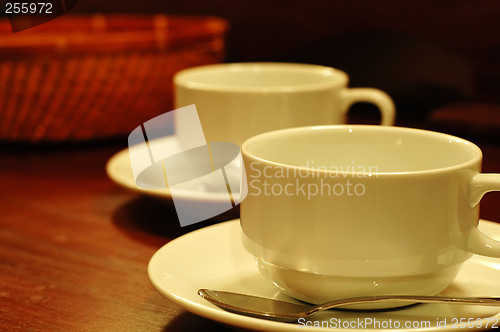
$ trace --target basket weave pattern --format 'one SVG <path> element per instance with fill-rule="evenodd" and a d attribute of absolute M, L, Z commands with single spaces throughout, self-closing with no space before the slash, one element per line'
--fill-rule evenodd
<path fill-rule="evenodd" d="M 151 43 L 138 44 L 124 37 L 124 43 L 105 44 L 104 48 L 94 47 L 72 47 L 71 43 L 63 47 L 57 46 L 53 50 L 22 54 L 16 53 L 20 48 L 12 47 L 2 54 L 1 33 L 0 38 L 0 139 L 10 141 L 27 141 L 31 142 L 98 139 L 127 134 L 146 120 L 172 109 L 172 77 L 178 70 L 199 65 L 221 62 L 223 58 L 225 25 L 208 27 L 200 24 L 200 32 L 190 32 L 184 44 L 182 36 L 166 33 L 158 40 L 158 28 Z M 180 31 L 183 25 L 192 30 L 196 19 L 183 19 L 176 24 L 176 31 Z M 203 23 L 211 23 L 206 18 Z"/>

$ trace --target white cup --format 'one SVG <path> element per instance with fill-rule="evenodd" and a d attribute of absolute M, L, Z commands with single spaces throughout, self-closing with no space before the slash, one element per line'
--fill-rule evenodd
<path fill-rule="evenodd" d="M 493 190 L 500 190 L 500 174 L 480 174 L 482 154 L 477 146 L 460 138 L 436 132 L 398 127 L 342 125 L 285 129 L 255 136 L 244 142 L 242 151 L 247 178 L 248 193 L 241 205 L 241 222 L 244 246 L 254 255 L 263 274 L 285 293 L 300 300 L 315 303 L 352 296 L 392 294 L 434 295 L 446 288 L 453 281 L 461 266 L 473 253 L 500 258 L 500 242 L 487 237 L 477 229 L 479 214 L 478 204 L 483 194 Z"/>
<path fill-rule="evenodd" d="M 338 69 L 316 65 L 285 63 L 238 63 L 201 66 L 181 71 L 174 76 L 176 109 L 193 104 L 196 106 L 207 142 L 224 141 L 242 144 L 244 140 L 257 134 L 273 130 L 301 126 L 345 123 L 345 116 L 350 106 L 357 102 L 369 102 L 377 105 L 381 113 L 381 125 L 393 125 L 395 114 L 394 105 L 390 97 L 382 91 L 371 88 L 348 88 L 348 75 Z M 176 121 L 176 133 L 181 139 L 190 135 L 190 120 L 181 118 Z"/>

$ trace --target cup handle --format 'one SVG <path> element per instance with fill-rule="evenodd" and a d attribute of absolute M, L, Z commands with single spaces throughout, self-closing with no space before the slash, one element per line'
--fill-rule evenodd
<path fill-rule="evenodd" d="M 500 191 L 500 174 L 477 174 L 471 178 L 469 193 L 469 202 L 472 207 L 475 207 L 480 201 L 484 194 L 491 191 Z M 500 241 L 492 239 L 483 233 L 477 228 L 477 227 L 472 229 L 467 240 L 467 245 L 466 243 L 467 250 L 473 253 L 485 256 L 500 258 Z"/>
<path fill-rule="evenodd" d="M 345 117 L 351 105 L 357 102 L 367 102 L 375 104 L 379 109 L 381 113 L 381 125 L 393 125 L 395 118 L 395 108 L 394 103 L 388 94 L 380 90 L 372 88 L 352 88 L 350 89 L 346 89 L 342 91 L 342 95 L 344 103 L 344 115 Z"/>

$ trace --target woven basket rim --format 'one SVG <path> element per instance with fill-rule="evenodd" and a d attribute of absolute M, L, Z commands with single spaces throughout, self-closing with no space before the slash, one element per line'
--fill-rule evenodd
<path fill-rule="evenodd" d="M 12 34 L 9 19 L 0 19 L 0 54 L 3 56 L 11 54 L 33 54 L 33 52 L 64 53 L 88 51 L 107 51 L 115 49 L 145 49 L 158 48 L 163 49 L 192 44 L 198 42 L 210 41 L 225 34 L 229 27 L 228 21 L 222 18 L 211 16 L 142 15 L 122 14 L 100 15 L 68 15 L 31 29 Z"/>

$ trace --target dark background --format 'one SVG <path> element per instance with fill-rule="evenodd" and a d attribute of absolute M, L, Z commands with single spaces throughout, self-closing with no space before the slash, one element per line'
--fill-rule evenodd
<path fill-rule="evenodd" d="M 496 0 L 298 0 L 191 0 L 181 1 L 81 0 L 67 15 L 100 13 L 113 14 L 213 15 L 227 19 L 231 26 L 227 36 L 226 62 L 267 61 L 281 61 L 320 64 L 342 69 L 350 75 L 352 87 L 374 87 L 386 91 L 395 101 L 397 108 L 397 124 L 420 127 L 452 133 L 470 139 L 500 139 L 500 1 Z M 349 122 L 378 122 L 378 112 L 373 105 L 363 104 L 352 107 Z"/>
<path fill-rule="evenodd" d="M 351 86 L 368 86 L 383 89 L 393 97 L 398 107 L 398 122 L 403 123 L 431 123 L 435 128 L 445 124 L 446 130 L 495 136 L 500 124 L 500 40 L 500 0 L 385 0 L 381 1 L 363 0 L 272 0 L 241 1 L 219 0 L 154 1 L 81 0 L 71 13 L 159 13 L 189 15 L 214 15 L 229 19 L 231 26 L 227 41 L 227 62 L 254 61 L 284 61 L 323 64 L 344 70 L 351 75 Z M 368 105 L 365 109 L 369 114 L 375 114 Z M 477 126 L 471 125 L 469 121 L 478 122 Z"/>

